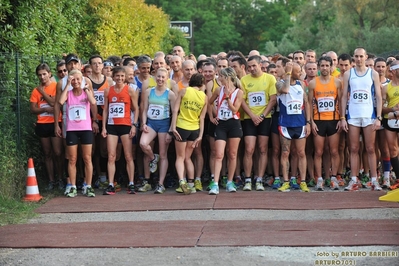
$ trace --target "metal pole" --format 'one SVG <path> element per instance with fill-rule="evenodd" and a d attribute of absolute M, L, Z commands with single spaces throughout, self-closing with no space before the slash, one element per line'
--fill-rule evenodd
<path fill-rule="evenodd" d="M 21 149 L 21 105 L 20 100 L 21 102 L 20 96 L 20 92 L 19 73 L 19 68 L 18 53 L 16 53 L 15 56 L 15 62 L 16 66 L 15 71 L 16 71 L 15 75 L 16 93 L 16 109 L 17 115 L 16 113 L 17 119 L 17 150 L 20 151 Z"/>

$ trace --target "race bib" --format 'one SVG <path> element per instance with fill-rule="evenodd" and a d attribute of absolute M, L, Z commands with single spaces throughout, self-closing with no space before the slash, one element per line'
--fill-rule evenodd
<path fill-rule="evenodd" d="M 97 105 L 104 105 L 104 91 L 94 91 L 94 95 L 96 102 Z"/>
<path fill-rule="evenodd" d="M 335 109 L 335 104 L 334 97 L 321 97 L 323 98 L 319 98 L 317 102 L 318 106 L 318 109 L 319 113 L 328 112 L 333 112 Z"/>
<path fill-rule="evenodd" d="M 354 90 L 352 94 L 352 102 L 356 104 L 366 104 L 368 103 L 371 96 L 369 91 L 363 90 Z"/>
<path fill-rule="evenodd" d="M 150 104 L 148 108 L 147 117 L 154 120 L 160 120 L 165 118 L 165 112 L 164 107 L 163 105 L 151 104 Z"/>
<path fill-rule="evenodd" d="M 399 128 L 399 124 L 398 120 L 394 119 L 389 119 L 387 123 L 389 127 L 393 129 L 397 129 Z"/>
<path fill-rule="evenodd" d="M 227 101 L 223 101 L 218 112 L 218 118 L 222 120 L 227 120 L 233 118 L 233 113 L 229 107 Z"/>
<path fill-rule="evenodd" d="M 123 118 L 125 113 L 125 105 L 122 101 L 122 103 L 110 103 L 109 106 L 109 118 Z"/>
<path fill-rule="evenodd" d="M 43 117 L 53 117 L 53 113 L 43 112 L 45 113 L 42 113 L 38 116 Z M 40 106 L 40 108 L 45 108 L 52 107 L 47 103 L 41 103 Z"/>
<path fill-rule="evenodd" d="M 294 115 L 301 114 L 302 112 L 302 101 L 298 100 L 290 100 L 292 101 L 287 102 L 287 114 L 290 115 Z"/>
<path fill-rule="evenodd" d="M 70 106 L 68 111 L 69 117 L 70 120 L 77 121 L 85 121 L 86 119 L 86 106 L 84 105 L 74 105 Z"/>
<path fill-rule="evenodd" d="M 248 98 L 249 106 L 252 107 L 265 106 L 266 104 L 266 99 L 265 92 L 263 91 L 259 91 L 257 92 L 252 92 L 248 93 Z"/>

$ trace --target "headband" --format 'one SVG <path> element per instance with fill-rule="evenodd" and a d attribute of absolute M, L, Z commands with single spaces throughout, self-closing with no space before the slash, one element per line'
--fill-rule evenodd
<path fill-rule="evenodd" d="M 399 64 L 397 64 L 395 65 L 390 67 L 391 72 L 393 70 L 399 69 Z"/>

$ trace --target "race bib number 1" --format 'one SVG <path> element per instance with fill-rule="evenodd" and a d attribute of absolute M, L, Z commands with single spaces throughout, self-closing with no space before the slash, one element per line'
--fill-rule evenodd
<path fill-rule="evenodd" d="M 68 111 L 69 117 L 70 120 L 77 121 L 82 121 L 86 120 L 86 106 L 82 105 L 72 105 L 74 106 L 70 106 Z"/>

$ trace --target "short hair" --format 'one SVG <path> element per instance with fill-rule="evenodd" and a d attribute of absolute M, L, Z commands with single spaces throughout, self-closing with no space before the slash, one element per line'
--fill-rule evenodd
<path fill-rule="evenodd" d="M 82 77 L 83 77 L 83 75 L 81 71 L 77 69 L 75 69 L 71 71 L 70 70 L 69 75 L 72 76 L 76 74 Z"/>
<path fill-rule="evenodd" d="M 182 64 L 182 68 L 186 67 L 185 66 L 185 65 L 190 64 L 192 64 L 195 70 L 197 69 L 196 66 L 196 64 L 193 60 L 189 59 L 187 60 L 185 60 Z"/>
<path fill-rule="evenodd" d="M 338 63 L 339 61 L 340 60 L 345 61 L 347 60 L 351 62 L 352 61 L 352 57 L 348 54 L 346 53 L 342 53 L 344 54 L 340 54 L 338 58 Z"/>
<path fill-rule="evenodd" d="M 205 66 L 209 66 L 209 65 L 213 66 L 213 68 L 215 71 L 217 67 L 215 63 L 208 61 L 209 62 L 205 62 L 202 66 L 202 68 Z"/>
<path fill-rule="evenodd" d="M 384 62 L 386 65 L 386 59 L 382 57 L 377 57 L 374 61 L 374 66 L 375 66 L 377 62 Z"/>
<path fill-rule="evenodd" d="M 272 64 L 269 64 L 267 68 L 267 72 L 269 72 L 270 69 L 275 68 L 276 68 L 276 65 L 274 63 L 270 63 Z"/>
<path fill-rule="evenodd" d="M 61 67 L 65 65 L 66 65 L 65 60 L 61 60 L 57 62 L 56 67 L 57 68 Z"/>
<path fill-rule="evenodd" d="M 129 57 L 130 58 L 125 58 L 123 62 L 123 66 L 127 66 L 131 61 L 136 62 L 134 59 Z"/>
<path fill-rule="evenodd" d="M 194 73 L 191 77 L 189 82 L 189 86 L 192 87 L 200 87 L 204 85 L 205 83 L 205 78 L 202 74 L 198 73 Z"/>
<path fill-rule="evenodd" d="M 245 58 L 245 56 L 241 53 L 243 52 L 232 50 L 228 52 L 226 56 L 226 59 L 227 57 L 230 61 L 232 58 L 239 57 L 246 59 Z"/>
<path fill-rule="evenodd" d="M 84 65 L 83 70 L 85 73 L 87 68 L 91 68 L 91 65 L 90 64 L 85 64 L 87 65 Z"/>
<path fill-rule="evenodd" d="M 50 68 L 47 63 L 43 63 L 39 64 L 36 68 L 36 75 L 38 75 L 38 72 L 41 70 L 45 70 L 49 73 L 51 72 Z"/>
<path fill-rule="evenodd" d="M 284 68 L 289 61 L 290 63 L 290 59 L 286 57 L 285 57 L 282 56 L 278 58 L 276 62 L 279 61 L 281 61 Z"/>
<path fill-rule="evenodd" d="M 314 52 L 316 55 L 316 51 L 312 49 L 309 49 L 305 51 L 305 55 L 310 52 Z"/>
<path fill-rule="evenodd" d="M 112 76 L 113 76 L 117 73 L 122 72 L 126 74 L 126 71 L 124 67 L 122 66 L 117 66 L 113 68 L 112 72 Z"/>
<path fill-rule="evenodd" d="M 206 60 L 199 60 L 196 65 L 197 70 L 198 69 L 202 68 L 205 63 L 209 63 L 210 62 L 207 58 Z"/>
<path fill-rule="evenodd" d="M 294 56 L 294 55 L 298 53 L 303 53 L 301 54 L 305 55 L 305 52 L 301 50 L 295 50 L 297 51 L 293 52 L 293 58 Z"/>
<path fill-rule="evenodd" d="M 262 60 L 262 58 L 261 57 L 257 55 L 252 55 L 254 56 L 250 56 L 248 59 L 248 61 L 250 61 L 254 60 L 259 64 Z"/>
<path fill-rule="evenodd" d="M 317 62 L 317 65 L 320 65 L 321 61 L 326 61 L 330 63 L 330 66 L 334 65 L 333 64 L 332 58 L 329 56 L 323 56 L 319 58 Z"/>
<path fill-rule="evenodd" d="M 139 66 L 143 63 L 148 63 L 152 64 L 152 61 L 150 57 L 146 55 L 141 55 L 143 56 L 139 56 L 136 61 L 138 67 L 141 67 Z"/>
<path fill-rule="evenodd" d="M 102 59 L 101 60 L 102 63 L 104 61 L 102 57 L 99 55 L 94 55 L 90 57 L 88 61 L 89 64 L 91 64 L 92 59 L 98 58 Z"/>
<path fill-rule="evenodd" d="M 239 65 L 242 66 L 240 65 L 245 65 L 245 68 L 247 68 L 247 62 L 245 58 L 243 57 L 235 57 L 231 59 L 231 62 L 238 62 Z"/>
<path fill-rule="evenodd" d="M 120 63 L 121 59 L 120 57 L 115 55 L 112 55 L 108 57 L 107 60 L 112 62 L 114 65 L 115 67 L 115 65 Z"/>

